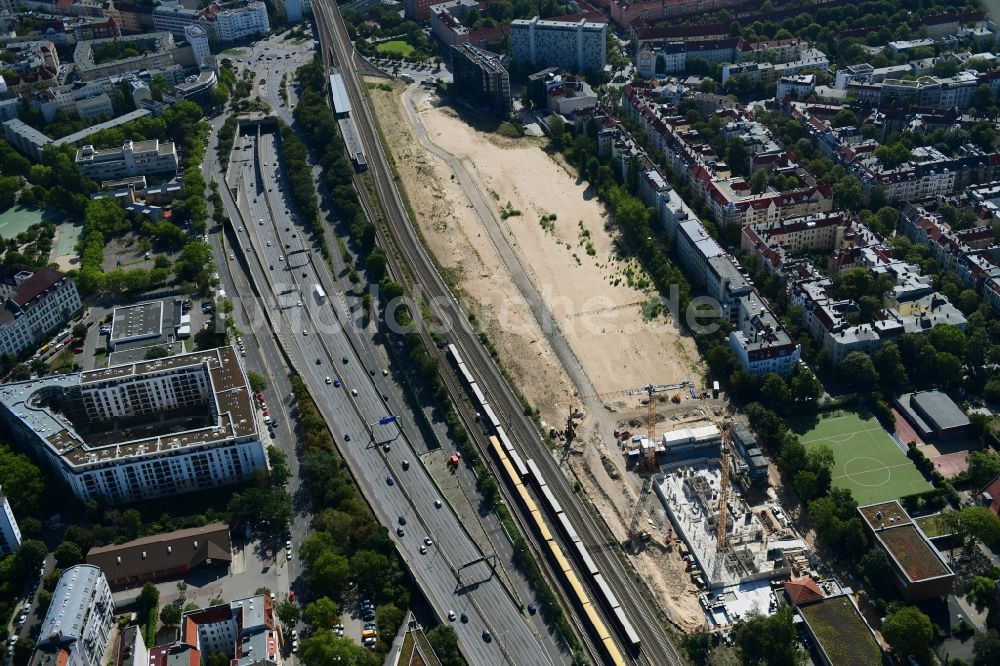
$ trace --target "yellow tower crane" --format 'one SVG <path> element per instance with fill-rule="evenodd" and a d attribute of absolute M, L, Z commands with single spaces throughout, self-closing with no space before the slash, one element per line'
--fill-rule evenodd
<path fill-rule="evenodd" d="M 720 488 L 717 535 L 717 552 L 721 552 L 726 548 L 727 534 L 729 478 L 730 474 L 730 463 L 729 428 L 727 423 L 723 428 L 721 446 L 721 459 L 722 471 Z"/>

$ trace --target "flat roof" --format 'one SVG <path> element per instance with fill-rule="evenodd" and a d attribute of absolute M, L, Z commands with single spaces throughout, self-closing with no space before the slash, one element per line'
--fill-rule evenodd
<path fill-rule="evenodd" d="M 878 644 L 872 631 L 847 595 L 839 595 L 810 602 L 798 607 L 799 612 L 805 620 L 816 640 L 818 646 L 828 658 L 832 666 L 882 666 L 882 651 Z"/>
<path fill-rule="evenodd" d="M 912 393 L 910 398 L 913 403 L 920 408 L 924 416 L 932 421 L 932 426 L 937 430 L 945 430 L 964 427 L 970 425 L 970 420 L 951 398 L 941 391 L 934 390 Z"/>
<path fill-rule="evenodd" d="M 351 112 L 351 107 L 348 95 L 341 74 L 331 74 L 329 78 L 330 82 L 331 96 L 335 114 L 347 114 Z"/>
<path fill-rule="evenodd" d="M 868 524 L 876 538 L 892 559 L 912 582 L 954 575 L 951 569 L 944 561 L 940 553 L 919 529 L 897 500 L 858 507 L 858 512 Z"/>
<path fill-rule="evenodd" d="M 161 334 L 164 308 L 162 301 L 154 301 L 115 308 L 113 314 L 111 334 L 110 338 L 114 342 L 127 339 L 155 336 Z"/>
<path fill-rule="evenodd" d="M 66 466 L 76 468 L 145 456 L 153 456 L 184 448 L 209 447 L 219 443 L 258 438 L 258 430 L 254 404 L 238 353 L 230 346 L 73 374 L 58 375 L 0 386 L 0 404 L 33 431 Z M 214 422 L 182 431 L 141 436 L 139 426 L 123 432 L 121 441 L 102 444 L 87 441 L 77 431 L 66 415 L 53 411 L 41 402 L 42 392 L 84 389 L 108 380 L 116 380 L 199 366 L 207 371 L 210 379 L 217 417 Z"/>

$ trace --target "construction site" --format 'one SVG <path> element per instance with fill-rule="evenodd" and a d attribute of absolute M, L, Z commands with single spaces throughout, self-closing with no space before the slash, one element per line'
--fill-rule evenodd
<path fill-rule="evenodd" d="M 642 479 L 642 488 L 628 515 L 620 515 L 627 528 L 626 542 L 632 555 L 641 558 L 650 546 L 682 561 L 684 573 L 697 594 L 701 625 L 710 630 L 721 630 L 753 611 L 772 613 L 778 606 L 775 590 L 791 577 L 810 573 L 813 568 L 807 546 L 786 517 L 769 482 L 770 465 L 747 426 L 719 407 L 717 390 L 699 392 L 690 382 L 672 385 L 651 385 L 600 398 L 627 400 L 646 396 L 641 409 L 617 414 L 614 438 L 620 456 L 614 465 Z M 565 433 L 575 435 L 574 419 L 570 416 Z"/>

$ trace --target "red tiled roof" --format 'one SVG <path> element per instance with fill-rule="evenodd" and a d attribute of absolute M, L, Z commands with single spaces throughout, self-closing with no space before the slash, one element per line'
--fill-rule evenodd
<path fill-rule="evenodd" d="M 1000 514 L 1000 475 L 998 475 L 984 488 L 982 492 L 988 492 L 991 497 L 992 498 L 988 508 L 995 514 Z"/>
<path fill-rule="evenodd" d="M 794 605 L 799 605 L 824 598 L 823 594 L 814 580 L 811 577 L 808 576 L 787 582 L 784 586 L 786 593 Z"/>

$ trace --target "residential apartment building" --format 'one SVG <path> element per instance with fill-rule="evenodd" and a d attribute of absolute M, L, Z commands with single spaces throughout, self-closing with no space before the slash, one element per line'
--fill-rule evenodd
<path fill-rule="evenodd" d="M 503 65 L 500 56 L 468 44 L 459 44 L 451 46 L 454 86 L 460 96 L 479 107 L 486 107 L 493 113 L 502 117 L 508 117 L 512 112 L 513 106 L 508 72 Z"/>
<path fill-rule="evenodd" d="M 895 259 L 882 240 L 849 214 L 838 211 L 831 213 L 744 227 L 741 238 L 741 250 L 759 257 L 765 271 L 778 277 L 786 288 L 790 304 L 801 309 L 803 327 L 829 356 L 832 363 L 839 363 L 850 352 L 874 353 L 883 344 L 906 333 L 921 334 L 941 324 L 964 328 L 967 323 L 962 313 L 943 296 L 935 291 L 929 278 L 921 275 L 918 267 Z M 831 279 L 817 270 L 810 260 L 795 256 L 803 253 L 825 253 L 827 257 L 826 273 L 832 275 L 844 270 L 859 269 L 868 270 L 874 280 L 886 279 L 892 286 L 883 296 L 879 309 L 870 321 L 860 321 L 860 306 L 853 301 L 833 298 Z"/>
<path fill-rule="evenodd" d="M 721 224 L 742 226 L 832 210 L 832 193 L 827 185 L 818 182 L 803 168 L 785 156 L 779 172 L 795 176 L 796 187 L 780 192 L 771 187 L 760 193 L 753 193 L 747 178 L 732 175 L 729 167 L 689 124 L 686 119 L 661 101 L 657 88 L 648 83 L 625 84 L 623 88 L 623 107 L 626 114 L 645 128 L 654 151 L 660 151 L 675 174 L 690 183 L 708 206 L 715 221 Z M 746 128 L 753 126 L 753 141 L 763 146 L 773 144 L 774 148 L 760 151 L 774 154 L 781 150 L 766 128 L 755 121 L 743 107 L 725 113 Z M 733 130 L 745 133 L 744 129 Z"/>
<path fill-rule="evenodd" d="M 510 37 L 513 64 L 540 67 L 554 66 L 576 72 L 583 72 L 602 69 L 606 63 L 607 24 L 582 19 L 574 23 L 552 20 L 542 20 L 537 16 L 529 20 L 520 19 L 512 21 Z"/>
<path fill-rule="evenodd" d="M 5 556 L 13 553 L 17 550 L 21 543 L 21 533 L 7 496 L 3 492 L 2 488 L 0 488 L 0 504 L 2 504 L 2 511 L 0 511 L 0 556 Z"/>
<path fill-rule="evenodd" d="M 257 423 L 256 406 L 237 352 L 231 346 L 89 371 L 0 386 L 0 418 L 13 434 L 13 440 L 54 472 L 83 501 L 96 500 L 115 504 L 205 489 L 250 480 L 267 467 Z M 130 427 L 110 435 L 107 425 L 113 421 Z"/>
<path fill-rule="evenodd" d="M 221 8 L 217 5 L 212 5 L 205 11 L 205 15 L 209 22 L 210 28 L 215 40 L 221 42 L 233 42 L 268 33 L 270 28 L 266 5 L 260 1 L 254 1 L 240 7 L 229 7 Z"/>
<path fill-rule="evenodd" d="M 746 75 L 752 85 L 768 87 L 774 85 L 780 78 L 811 70 L 825 72 L 829 66 L 829 61 L 824 53 L 815 49 L 806 49 L 801 54 L 800 58 L 793 61 L 774 64 L 767 62 L 742 62 L 723 65 L 721 84 L 726 85 L 731 77 Z"/>
<path fill-rule="evenodd" d="M 187 26 L 199 23 L 201 14 L 199 10 L 186 8 L 175 0 L 168 0 L 157 5 L 152 12 L 153 26 L 155 31 L 169 32 L 177 39 L 183 39 L 184 30 Z"/>
<path fill-rule="evenodd" d="M 203 664 L 209 655 L 224 653 L 234 665 L 271 665 L 280 663 L 280 639 L 274 609 L 274 596 L 266 594 L 237 600 L 229 603 L 183 613 L 178 640 L 170 644 L 153 647 L 148 649 L 149 661 L 143 666 L 172 666 L 182 664 Z"/>
<path fill-rule="evenodd" d="M 66 569 L 60 576 L 52 595 L 52 599 L 41 625 L 38 640 L 29 666 L 105 666 L 104 658 L 115 619 L 115 608 L 110 588 L 104 575 L 99 568 L 91 565 L 81 564 Z"/>
<path fill-rule="evenodd" d="M 407 19 L 419 22 L 423 21 L 429 18 L 431 13 L 431 6 L 439 3 L 442 0 L 404 0 L 404 15 Z"/>
<path fill-rule="evenodd" d="M 119 149 L 98 150 L 87 144 L 77 151 L 75 162 L 85 176 L 94 180 L 109 180 L 132 176 L 163 174 L 176 174 L 178 166 L 178 157 L 173 143 L 162 143 L 156 139 L 144 141 L 128 141 Z"/>
<path fill-rule="evenodd" d="M 610 157 L 612 164 L 624 180 L 633 164 L 640 169 L 639 192 L 644 202 L 655 210 L 657 220 L 666 231 L 692 287 L 719 304 L 717 316 L 735 326 L 728 342 L 744 370 L 755 376 L 774 372 L 787 377 L 793 372 L 801 354 L 800 346 L 794 342 L 770 310 L 734 257 L 725 252 L 706 230 L 696 215 L 667 183 L 666 179 L 623 128 L 616 122 L 610 121 L 598 134 L 598 150 L 603 157 Z"/>
<path fill-rule="evenodd" d="M 73 52 L 73 62 L 82 81 L 100 81 L 116 75 L 135 72 L 146 69 L 163 68 L 175 64 L 175 48 L 174 35 L 164 31 L 122 37 L 112 40 L 91 40 L 78 42 Z M 104 44 L 113 41 L 126 48 L 131 42 L 141 55 L 99 63 L 95 61 L 94 50 Z M 182 30 L 179 38 L 184 38 Z"/>
<path fill-rule="evenodd" d="M 3 299 L 3 306 L 0 310 L 0 353 L 18 356 L 43 342 L 47 337 L 60 328 L 81 309 L 82 305 L 75 283 L 71 278 L 59 272 L 46 268 L 34 271 L 5 269 L 0 272 L 0 295 Z"/>

